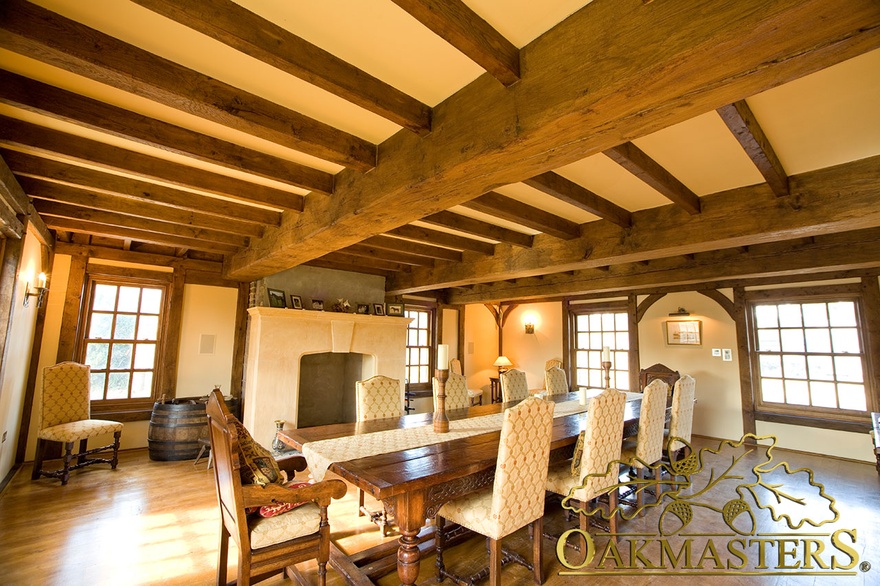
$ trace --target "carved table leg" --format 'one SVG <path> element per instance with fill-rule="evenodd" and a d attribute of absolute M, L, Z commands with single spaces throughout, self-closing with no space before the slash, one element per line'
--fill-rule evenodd
<path fill-rule="evenodd" d="M 415 584 L 418 578 L 420 566 L 420 553 L 417 536 L 425 522 L 426 515 L 425 496 L 421 490 L 408 493 L 397 496 L 394 509 L 400 535 L 397 562 L 398 575 L 402 585 L 409 585 Z"/>

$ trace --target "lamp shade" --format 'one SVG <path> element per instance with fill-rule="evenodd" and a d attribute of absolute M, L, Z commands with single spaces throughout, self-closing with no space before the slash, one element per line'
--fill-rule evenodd
<path fill-rule="evenodd" d="M 499 356 L 493 364 L 493 366 L 498 367 L 509 367 L 514 365 L 507 357 L 502 355 L 503 356 Z"/>

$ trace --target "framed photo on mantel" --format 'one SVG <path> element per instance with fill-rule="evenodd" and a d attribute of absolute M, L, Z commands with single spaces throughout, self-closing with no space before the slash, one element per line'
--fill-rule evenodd
<path fill-rule="evenodd" d="M 267 288 L 268 299 L 269 303 L 269 307 L 278 308 L 286 308 L 286 296 L 284 291 L 270 288 Z"/>

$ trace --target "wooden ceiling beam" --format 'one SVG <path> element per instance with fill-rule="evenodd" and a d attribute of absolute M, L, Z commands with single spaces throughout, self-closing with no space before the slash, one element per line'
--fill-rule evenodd
<path fill-rule="evenodd" d="M 443 211 L 421 218 L 420 221 L 441 226 L 469 234 L 518 246 L 527 248 L 532 246 L 533 237 L 529 235 L 448 211 Z"/>
<path fill-rule="evenodd" d="M 390 294 L 412 293 L 446 287 L 505 279 L 525 277 L 678 256 L 685 262 L 684 255 L 710 251 L 875 227 L 880 226 L 880 187 L 875 180 L 880 174 L 880 155 L 829 168 L 791 176 L 793 202 L 778 198 L 765 183 L 704 196 L 704 212 L 693 216 L 674 204 L 633 213 L 633 226 L 626 231 L 607 222 L 593 222 L 580 239 L 564 241 L 538 235 L 532 249 L 515 250 L 508 245 L 499 245 L 493 257 L 466 256 L 461 264 L 443 263 L 429 269 L 415 269 L 409 273 L 397 275 L 385 286 Z"/>
<path fill-rule="evenodd" d="M 139 229 L 107 225 L 102 223 L 51 216 L 45 216 L 46 225 L 53 229 L 59 229 L 90 236 L 100 236 L 122 240 L 127 239 L 172 247 L 182 247 L 225 255 L 240 249 L 237 247 L 208 241 L 196 238 L 190 238 L 175 236 Z"/>
<path fill-rule="evenodd" d="M 789 179 L 770 142 L 745 100 L 741 100 L 717 109 L 722 119 L 777 196 L 781 197 L 789 194 Z"/>
<path fill-rule="evenodd" d="M 47 217 L 61 218 L 94 223 L 184 238 L 202 240 L 238 248 L 246 246 L 248 241 L 247 237 L 208 229 L 111 212 L 47 200 L 36 200 L 33 205 L 48 224 Z"/>
<path fill-rule="evenodd" d="M 376 236 L 364 240 L 360 243 L 379 249 L 405 252 L 411 255 L 415 255 L 433 259 L 457 262 L 461 262 L 462 256 L 461 252 L 442 247 L 425 244 L 388 236 Z"/>
<path fill-rule="evenodd" d="M 522 181 L 527 185 L 568 204 L 590 213 L 624 228 L 630 227 L 632 221 L 632 217 L 629 211 L 552 171 L 547 172 Z"/>
<path fill-rule="evenodd" d="M 175 256 L 124 250 L 89 244 L 75 244 L 63 242 L 56 242 L 56 254 L 120 261 L 149 265 L 178 267 L 189 270 L 196 270 L 217 273 L 222 272 L 222 263 L 203 260 L 180 258 Z"/>
<path fill-rule="evenodd" d="M 468 250 L 476 253 L 489 255 L 494 254 L 495 244 L 469 238 L 441 231 L 414 225 L 404 225 L 387 231 L 388 235 L 413 241 L 443 246 L 462 251 Z"/>
<path fill-rule="evenodd" d="M 284 184 L 329 194 L 333 189 L 334 176 L 306 166 L 151 118 L 8 72 L 0 70 L 0 102 L 11 106 L 172 153 L 280 182 Z"/>
<path fill-rule="evenodd" d="M 0 232 L 3 236 L 19 239 L 24 235 L 25 225 L 17 216 L 26 214 L 28 209 L 29 201 L 24 191 L 2 155 L 0 155 Z"/>
<path fill-rule="evenodd" d="M 368 258 L 361 256 L 348 253 L 344 251 L 337 251 L 321 257 L 325 260 L 353 266 L 361 265 L 367 268 L 371 268 L 384 271 L 399 272 L 411 267 L 405 264 L 374 258 Z"/>
<path fill-rule="evenodd" d="M 578 224 L 492 191 L 460 205 L 467 208 L 496 216 L 503 219 L 564 240 L 570 240 L 580 236 L 580 228 Z"/>
<path fill-rule="evenodd" d="M 372 247 L 366 244 L 362 243 L 349 246 L 339 251 L 356 256 L 373 259 L 395 262 L 403 265 L 418 266 L 433 266 L 435 260 L 425 257 L 407 253 L 399 250 L 390 250 L 383 248 Z"/>
<path fill-rule="evenodd" d="M 412 97 L 357 68 L 339 58 L 229 0 L 133 0 L 138 4 L 197 31 L 278 69 L 310 83 L 423 136 L 431 132 L 431 108 Z"/>
<path fill-rule="evenodd" d="M 24 0 L 6 0 L 0 23 L 0 47 L 41 61 L 95 81 L 247 134 L 363 172 L 375 168 L 377 148 L 367 141 L 260 97 L 158 56 Z"/>
<path fill-rule="evenodd" d="M 75 164 L 84 164 L 148 181 L 165 183 L 173 186 L 194 189 L 204 193 L 218 195 L 246 203 L 253 203 L 301 213 L 304 199 L 302 195 L 215 173 L 128 150 L 0 115 L 0 145 L 22 152 L 43 157 L 59 158 Z M 332 191 L 332 177 L 328 177 L 328 190 Z"/>
<path fill-rule="evenodd" d="M 86 188 L 77 187 L 29 177 L 22 177 L 21 181 L 30 196 L 37 199 L 79 206 L 102 211 L 208 229 L 250 237 L 259 237 L 263 232 L 264 228 L 258 224 L 239 220 L 233 217 L 227 217 L 176 208 L 155 203 L 93 191 Z"/>
<path fill-rule="evenodd" d="M 31 202 L 29 203 L 28 210 L 28 227 L 32 229 L 38 241 L 49 249 L 54 251 L 56 239 L 54 235 L 49 229 Z"/>
<path fill-rule="evenodd" d="M 262 227 L 266 225 L 279 225 L 281 218 L 280 212 L 228 201 L 104 172 L 17 152 L 1 151 L 6 156 L 17 176 L 24 182 L 28 177 L 41 180 L 40 184 L 28 183 L 31 187 L 45 189 L 45 182 L 52 182 L 121 197 L 135 201 L 154 203 L 189 211 L 193 211 L 258 224 Z"/>
<path fill-rule="evenodd" d="M 341 262 L 322 258 L 320 259 L 315 259 L 303 264 L 310 266 L 343 271 L 374 275 L 387 278 L 395 273 L 389 270 L 384 270 L 346 262 Z"/>
<path fill-rule="evenodd" d="M 628 171 L 676 204 L 680 206 L 691 214 L 699 214 L 701 209 L 699 197 L 680 181 L 630 141 L 616 146 L 604 151 L 604 154 Z"/>
<path fill-rule="evenodd" d="M 706 10 L 696 12 L 685 2 L 624 3 L 601 1 L 589 3 L 521 50 L 522 62 L 528 64 L 521 81 L 505 89 L 487 76 L 481 76 L 434 108 L 434 131 L 424 138 L 400 131 L 381 144 L 382 162 L 370 173 L 339 172 L 333 198 L 315 198 L 301 214 L 283 218 L 281 227 L 268 229 L 265 236 L 227 260 L 227 270 L 237 278 L 251 279 L 269 275 L 464 202 L 501 185 L 511 184 L 580 160 L 639 136 L 644 136 L 880 47 L 880 6 L 873 0 L 742 0 L 735 3 L 716 1 Z M 608 36 L 607 22 L 627 22 L 627 26 Z M 626 55 L 627 68 L 616 59 L 596 59 L 596 55 Z"/>
<path fill-rule="evenodd" d="M 392 0 L 400 7 L 425 26 L 483 68 L 505 86 L 516 83 L 520 78 L 520 51 L 508 40 L 460 0 Z"/>

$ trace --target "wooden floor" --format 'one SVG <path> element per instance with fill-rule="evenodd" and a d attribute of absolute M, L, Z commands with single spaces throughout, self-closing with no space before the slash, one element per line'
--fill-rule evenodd
<path fill-rule="evenodd" d="M 214 583 L 219 520 L 211 475 L 202 463 L 196 468 L 189 462 L 150 462 L 146 450 L 124 451 L 117 471 L 96 466 L 73 473 L 69 485 L 62 488 L 57 480 L 30 481 L 30 464 L 24 465 L 0 495 L 0 585 L 150 584 L 205 585 Z M 815 478 L 836 501 L 841 517 L 832 529 L 858 529 L 856 549 L 861 561 L 869 561 L 874 568 L 851 577 L 775 576 L 742 576 L 691 578 L 718 584 L 755 584 L 781 586 L 791 584 L 880 584 L 880 480 L 874 466 L 779 451 L 776 460 L 785 459 L 794 467 L 812 468 Z M 342 550 L 351 553 L 382 542 L 378 529 L 356 516 L 357 493 L 351 488 L 346 498 L 330 505 L 333 540 Z M 486 563 L 484 540 L 475 538 L 453 548 L 444 557 L 449 567 L 463 573 Z M 554 543 L 544 539 L 544 571 L 549 585 L 580 584 L 597 578 L 558 575 L 564 568 L 556 558 Z M 601 584 L 683 584 L 689 577 L 633 576 L 601 577 Z M 648 515 L 625 524 L 621 531 L 656 534 L 660 509 L 652 509 Z M 532 585 L 530 572 L 518 566 L 508 566 L 503 569 L 503 584 Z M 546 526 L 551 532 L 561 532 L 565 523 L 558 505 L 549 505 Z M 504 543 L 530 557 L 529 538 L 523 529 Z M 423 557 L 419 584 L 434 584 L 434 554 Z M 718 528 L 718 516 L 695 519 L 689 530 L 706 531 Z M 756 511 L 761 531 L 773 530 L 769 516 Z M 703 499 L 719 508 L 732 497 L 726 494 Z M 342 584 L 341 576 L 332 569 L 328 570 L 329 584 Z M 790 477 L 785 488 L 796 492 L 796 484 L 802 480 Z M 380 584 L 396 584 L 396 573 L 379 580 Z M 309 575 L 315 577 L 314 563 L 299 566 Z M 267 580 L 265 584 L 289 584 L 279 576 Z M 232 567 L 237 555 L 233 545 L 230 555 Z M 813 531 L 830 532 L 827 525 Z M 775 550 L 767 556 L 775 564 Z M 717 441 L 702 444 L 717 446 Z"/>

